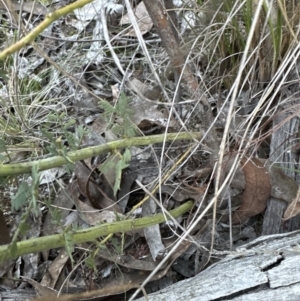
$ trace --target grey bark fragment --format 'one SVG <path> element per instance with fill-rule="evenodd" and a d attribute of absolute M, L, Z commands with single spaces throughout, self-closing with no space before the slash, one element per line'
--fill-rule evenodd
<path fill-rule="evenodd" d="M 276 301 L 294 301 L 299 300 L 300 290 L 300 286 L 299 284 L 295 284 L 288 287 L 281 287 L 277 289 L 271 290 L 263 290 L 259 289 L 255 292 L 247 294 L 231 299 L 224 299 L 224 301 L 230 300 L 231 301 L 265 301 L 269 300 Z"/>
<path fill-rule="evenodd" d="M 153 294 L 148 295 L 149 301 L 178 301 L 182 300 L 201 301 L 211 301 L 219 299 L 237 301 L 270 300 L 299 300 L 300 290 L 300 231 L 296 231 L 292 233 L 272 235 L 258 238 L 252 242 L 240 247 L 234 252 L 205 270 L 196 276 L 172 285 L 167 288 Z M 145 298 L 140 298 L 139 301 L 145 300 Z"/>
<path fill-rule="evenodd" d="M 300 255 L 288 255 L 280 264 L 280 265 L 275 267 L 269 271 L 268 272 L 268 277 L 270 282 L 270 286 L 271 288 L 275 288 L 284 286 L 288 286 L 295 283 L 299 283 L 300 281 Z M 289 271 L 288 273 L 286 272 Z"/>

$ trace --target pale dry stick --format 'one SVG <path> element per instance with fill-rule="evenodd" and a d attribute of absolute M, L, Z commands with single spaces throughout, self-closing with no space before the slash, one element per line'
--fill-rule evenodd
<path fill-rule="evenodd" d="M 128 28 L 125 29 L 121 31 L 110 39 L 107 26 L 107 21 L 104 4 L 101 9 L 101 20 L 103 27 L 103 29 L 104 39 L 106 43 L 109 50 L 110 51 L 119 70 L 123 76 L 122 86 L 127 79 L 124 75 L 128 74 L 129 66 L 129 64 L 125 72 L 123 68 L 122 67 L 120 61 L 115 52 L 112 46 L 111 42 L 115 40 L 120 36 L 127 31 L 128 31 Z M 141 93 L 137 93 L 144 101 L 145 99 Z M 99 51 L 98 53 L 104 48 L 107 46 L 103 46 Z M 157 104 L 161 105 L 163 103 L 158 102 Z M 133 55 L 132 60 L 133 62 L 134 57 Z M 89 64 L 85 67 L 88 68 Z"/>
<path fill-rule="evenodd" d="M 146 301 L 150 301 L 149 300 L 148 296 L 144 287 L 141 289 L 146 300 Z"/>
<path fill-rule="evenodd" d="M 1 4 L 1 6 L 5 7 L 6 11 L 9 15 L 11 23 L 15 22 L 17 25 L 17 19 L 18 19 L 16 15 L 14 7 L 11 1 L 12 0 L 0 0 Z"/>
<path fill-rule="evenodd" d="M 123 77 L 121 88 L 125 82 L 127 81 L 129 66 L 130 68 L 130 63 L 128 66 L 125 72 L 124 70 L 117 55 L 116 54 L 112 46 L 111 41 L 109 37 L 107 25 L 107 21 L 106 16 L 105 9 L 104 5 L 102 5 L 101 12 L 101 20 L 103 27 L 103 32 L 106 43 L 111 53 L 115 63 L 123 76 Z M 143 95 L 140 93 L 138 93 L 139 96 L 143 99 L 144 99 Z M 151 148 L 154 154 L 155 154 L 154 149 L 153 151 L 153 147 L 151 144 Z M 155 157 L 158 164 L 158 160 L 156 154 Z M 143 135 L 146 135 L 141 131 L 139 132 Z M 135 57 L 132 57 L 132 62 L 134 58 Z M 130 82 L 129 85 L 130 87 Z"/>
<path fill-rule="evenodd" d="M 109 35 L 107 25 L 107 20 L 106 15 L 105 6 L 103 3 L 100 11 L 101 17 L 101 21 L 103 28 L 103 33 L 105 41 L 110 52 L 112 56 L 115 63 L 123 77 L 121 88 L 123 85 L 125 81 L 126 83 L 128 75 L 128 71 L 129 65 L 126 71 L 123 68 L 118 57 L 115 52 L 112 46 Z"/>
<path fill-rule="evenodd" d="M 183 122 L 180 117 L 181 116 L 178 116 L 177 112 L 174 107 L 174 103 L 176 100 L 176 96 L 177 86 L 176 89 L 174 96 L 172 100 L 172 106 L 168 116 L 167 124 L 165 132 L 165 134 L 167 134 L 171 119 L 172 115 L 172 111 L 174 112 L 180 121 L 182 123 L 183 123 L 183 126 L 186 130 L 186 128 Z M 161 156 L 160 161 L 158 165 L 159 167 L 159 179 L 162 179 L 162 168 L 164 157 L 165 150 L 166 146 L 166 140 L 165 138 L 162 145 Z M 162 198 L 162 193 L 161 188 L 162 182 L 160 182 L 159 185 L 159 191 L 160 201 Z M 181 80 L 182 72 L 179 77 L 178 83 L 180 83 L 180 78 Z M 203 139 L 202 137 L 201 142 Z M 200 141 L 199 144 L 201 143 Z M 194 140 L 196 140 L 195 138 Z M 166 135 L 165 136 L 166 138 Z"/>
<path fill-rule="evenodd" d="M 231 194 L 229 190 L 227 190 L 228 199 L 228 203 L 229 219 L 229 225 L 230 225 L 229 229 L 230 251 L 232 251 L 233 247 L 233 233 L 231 225 L 232 225 L 232 218 L 231 209 L 232 205 L 231 198 Z"/>
<path fill-rule="evenodd" d="M 166 219 L 167 220 L 166 216 L 168 216 L 170 221 L 171 220 L 172 220 L 176 226 L 182 230 L 184 232 L 185 230 L 178 222 L 164 207 L 156 197 L 139 181 L 137 179 L 136 182 L 141 189 L 147 194 L 148 198 L 151 198 L 157 205 L 162 211 L 162 212 Z M 193 237 L 189 236 L 190 241 L 191 241 L 197 245 L 199 245 L 198 244 Z M 178 234 L 170 228 L 174 235 L 178 236 Z"/>
<path fill-rule="evenodd" d="M 282 87 L 282 85 L 285 81 L 294 66 L 294 64 L 298 58 L 300 54 L 300 46 L 298 43 L 296 47 L 293 51 L 292 55 L 288 56 L 284 61 L 284 62 L 277 72 L 271 84 L 266 88 L 266 92 L 262 96 L 262 97 L 252 113 L 247 120 L 249 119 L 243 138 L 245 139 L 246 134 L 249 130 L 250 126 L 257 114 L 263 104 L 267 103 L 265 110 L 264 108 L 263 116 L 266 115 L 276 96 L 279 92 Z M 257 130 L 260 125 L 259 121 L 255 127 L 250 136 L 250 138 L 246 144 L 245 149 L 249 147 L 254 136 Z M 287 71 L 277 86 L 274 92 L 275 83 L 278 82 L 286 66 L 288 66 Z M 268 101 L 266 101 L 271 93 L 273 93 L 272 97 Z"/>
<path fill-rule="evenodd" d="M 134 299 L 140 291 L 152 278 L 161 268 L 169 259 L 170 257 L 173 253 L 181 244 L 188 236 L 206 214 L 211 207 L 213 207 L 213 205 L 217 200 L 215 196 L 214 196 L 210 203 L 207 206 L 199 216 L 194 222 L 185 232 L 179 240 L 166 256 L 151 273 L 145 280 L 141 285 L 130 298 L 129 301 L 133 301 Z M 218 191 L 218 194 L 225 188 L 225 184 L 224 182 Z"/>
<path fill-rule="evenodd" d="M 32 6 L 29 17 L 28 16 L 27 24 L 30 24 L 31 21 L 34 13 L 34 9 L 37 3 L 39 3 L 38 0 L 34 0 L 32 3 Z M 22 0 L 20 8 L 20 12 L 24 12 L 23 11 L 25 4 L 24 0 Z M 20 13 L 20 23 L 22 19 L 22 13 Z"/>
<path fill-rule="evenodd" d="M 156 80 L 164 94 L 165 98 L 170 102 L 169 96 L 168 95 L 165 90 L 163 85 L 156 71 L 154 66 L 150 55 L 144 40 L 137 22 L 129 0 L 125 0 L 124 2 L 125 2 L 127 8 L 127 12 L 131 22 L 136 34 L 136 36 L 142 49 L 150 68 Z"/>
<path fill-rule="evenodd" d="M 254 34 L 256 25 L 259 20 L 260 12 L 262 8 L 263 0 L 259 0 L 254 16 L 252 24 L 248 35 L 244 52 L 241 60 L 240 65 L 234 85 L 232 90 L 232 94 L 231 101 L 226 122 L 222 139 L 220 146 L 219 156 L 219 160 L 217 168 L 216 181 L 215 191 L 214 198 L 216 201 L 214 205 L 213 216 L 213 220 L 217 219 L 216 218 L 217 204 L 217 200 L 219 195 L 220 189 L 218 190 L 220 182 L 220 178 L 222 171 L 222 163 L 225 152 L 225 148 L 230 125 L 233 114 L 235 100 L 238 93 L 238 87 L 240 83 L 246 60 L 247 54 L 250 48 L 252 39 Z M 241 155 L 237 155 L 234 159 L 234 162 L 225 180 L 224 181 L 227 186 L 228 180 L 232 177 L 234 173 L 237 168 L 237 164 L 241 157 Z M 216 226 L 213 222 L 212 231 L 212 236 L 211 253 L 213 249 L 214 235 Z M 244 142 L 242 140 L 240 148 Z"/>
<path fill-rule="evenodd" d="M 111 54 L 114 60 L 114 61 L 122 75 L 125 76 L 126 74 L 121 64 L 119 59 L 114 50 L 110 41 L 109 35 L 108 32 L 106 15 L 105 8 L 104 4 L 102 4 L 101 11 L 101 22 L 102 22 L 104 38 Z"/>
<path fill-rule="evenodd" d="M 289 30 L 289 32 L 293 38 L 295 43 L 299 44 L 298 43 L 298 39 L 293 30 L 288 19 L 288 17 L 286 13 L 286 9 L 283 6 L 282 2 L 281 1 L 283 0 L 278 0 L 276 1 L 283 16 Z"/>
<path fill-rule="evenodd" d="M 197 216 L 198 216 L 203 204 L 206 197 L 207 196 L 210 185 L 213 181 L 214 175 L 216 171 L 216 164 L 213 165 L 215 166 L 213 166 L 209 181 L 208 180 L 208 184 L 201 201 L 198 205 L 198 207 L 196 211 L 193 215 L 191 220 L 189 224 L 193 224 L 194 221 Z M 209 261 L 209 258 L 208 259 Z"/>

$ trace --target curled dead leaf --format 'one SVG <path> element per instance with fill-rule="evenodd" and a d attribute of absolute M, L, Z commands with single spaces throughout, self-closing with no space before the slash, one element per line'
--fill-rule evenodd
<path fill-rule="evenodd" d="M 75 167 L 75 174 L 77 178 L 78 188 L 79 186 L 80 191 L 84 196 L 88 198 L 88 199 L 95 209 L 107 209 L 118 213 L 122 213 L 119 207 L 115 202 L 104 190 L 111 190 L 108 183 L 107 184 L 102 177 L 102 188 L 93 181 L 90 180 L 90 175 L 91 171 L 81 162 L 76 162 Z"/>
<path fill-rule="evenodd" d="M 261 162 L 255 158 L 250 159 L 242 159 L 241 164 L 245 179 L 245 188 L 242 195 L 242 203 L 240 207 L 233 214 L 232 220 L 233 224 L 246 221 L 247 219 L 264 211 L 266 206 L 267 201 L 271 194 L 271 186 L 269 176 L 267 170 Z"/>
<path fill-rule="evenodd" d="M 300 212 L 300 190 L 299 188 L 296 196 L 293 200 L 289 205 L 286 210 L 283 217 L 283 220 L 287 220 L 299 214 Z"/>
<path fill-rule="evenodd" d="M 135 17 L 142 35 L 150 31 L 153 26 L 153 23 L 143 2 L 141 2 L 135 7 L 134 11 Z M 125 14 L 120 21 L 120 25 L 131 24 L 131 22 L 130 18 L 128 14 Z M 130 31 L 125 34 L 125 36 L 129 36 L 136 37 L 136 33 L 134 29 L 131 29 Z"/>

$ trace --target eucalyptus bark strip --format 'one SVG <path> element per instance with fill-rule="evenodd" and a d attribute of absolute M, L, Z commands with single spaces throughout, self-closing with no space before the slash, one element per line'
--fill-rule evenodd
<path fill-rule="evenodd" d="M 202 135 L 200 132 L 192 132 L 190 133 L 185 132 L 181 133 L 173 133 L 156 135 L 141 137 L 137 137 L 109 142 L 101 145 L 94 146 L 76 151 L 72 151 L 66 154 L 66 157 L 62 156 L 55 156 L 53 157 L 30 162 L 6 164 L 0 165 L 0 177 L 3 176 L 15 175 L 27 173 L 31 173 L 33 166 L 38 166 L 38 171 L 40 171 L 62 166 L 63 165 L 68 163 L 82 160 L 110 152 L 119 149 L 128 148 L 132 146 L 141 146 L 148 145 L 156 143 L 162 143 L 166 137 L 165 141 L 201 139 Z M 65 159 L 68 158 L 69 160 Z"/>
<path fill-rule="evenodd" d="M 144 228 L 158 224 L 170 219 L 168 216 L 162 213 L 132 220 L 127 220 L 103 224 L 85 229 L 78 230 L 73 232 L 69 231 L 59 234 L 58 234 L 35 238 L 19 242 L 13 245 L 11 244 L 0 246 L 0 262 L 7 259 L 16 258 L 25 254 L 34 253 L 55 248 L 63 247 L 66 245 L 66 241 L 65 237 L 68 237 L 68 243 L 77 244 L 89 241 L 93 241 L 97 238 L 121 232 L 126 232 Z M 189 201 L 168 212 L 175 218 L 185 213 L 193 207 L 193 201 Z"/>

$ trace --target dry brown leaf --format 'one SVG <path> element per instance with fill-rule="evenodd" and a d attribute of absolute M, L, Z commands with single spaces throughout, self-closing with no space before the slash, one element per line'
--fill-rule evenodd
<path fill-rule="evenodd" d="M 235 188 L 239 190 L 244 190 L 246 184 L 245 179 L 244 173 L 241 167 L 241 165 L 238 165 L 235 172 L 234 176 L 231 181 L 230 184 L 230 188 Z M 220 176 L 220 184 L 224 181 L 226 177 L 229 173 L 234 163 L 236 154 L 232 153 L 226 155 L 223 160 L 221 173 Z M 227 199 L 228 187 L 225 187 L 221 192 L 219 198 L 220 200 Z M 221 203 L 217 205 L 221 206 L 223 204 Z"/>
<path fill-rule="evenodd" d="M 111 191 L 111 187 L 109 185 L 102 176 L 102 183 L 103 189 L 90 180 L 90 175 L 91 171 L 81 162 L 76 162 L 75 167 L 75 172 L 77 179 L 78 185 L 81 192 L 84 196 L 88 198 L 93 207 L 97 209 L 103 209 L 107 208 L 112 211 L 116 212 L 121 213 L 121 211 L 119 207 L 112 198 L 106 194 L 107 189 Z"/>
<path fill-rule="evenodd" d="M 242 195 L 242 203 L 238 210 L 236 210 L 233 214 L 232 222 L 235 223 L 243 222 L 252 216 L 254 216 L 264 211 L 266 206 L 267 201 L 271 194 L 271 186 L 269 176 L 267 170 L 261 162 L 255 158 L 250 159 L 242 159 L 241 163 L 245 178 L 245 188 Z"/>
<path fill-rule="evenodd" d="M 79 214 L 82 219 L 83 220 L 88 224 L 93 226 L 98 224 L 100 223 L 109 222 L 113 222 L 117 220 L 117 218 L 124 218 L 126 217 L 119 213 L 118 212 L 118 216 L 115 212 L 107 210 L 103 210 L 100 212 L 99 210 L 95 210 L 94 208 L 83 202 L 79 199 L 80 192 L 79 191 L 78 182 L 74 181 L 72 184 L 71 188 L 72 198 L 75 204 Z"/>
<path fill-rule="evenodd" d="M 159 100 L 162 95 L 161 89 L 159 86 L 153 87 L 149 87 L 151 86 L 147 85 L 136 78 L 132 78 L 132 79 L 128 81 L 128 87 L 138 94 L 139 95 L 141 95 L 146 98 L 152 100 Z"/>
<path fill-rule="evenodd" d="M 287 208 L 284 214 L 283 219 L 283 220 L 287 220 L 299 214 L 300 212 L 300 189 L 298 189 L 297 195 L 290 204 Z"/>
<path fill-rule="evenodd" d="M 79 200 L 76 201 L 76 206 L 82 219 L 87 223 L 92 226 L 96 225 L 100 223 L 111 223 L 116 221 L 121 218 L 125 218 L 125 216 L 120 214 L 120 213 L 117 214 L 112 211 L 105 210 L 101 211 L 93 209 L 92 207 L 84 203 Z"/>
<path fill-rule="evenodd" d="M 150 31 L 153 26 L 153 23 L 144 4 L 143 0 L 133 9 L 136 19 L 137 23 L 142 35 Z M 131 24 L 131 22 L 130 18 L 128 14 L 126 14 L 121 18 L 120 23 L 120 25 Z M 125 36 L 129 36 L 136 37 L 136 33 L 133 27 L 130 31 L 125 34 Z"/>
<path fill-rule="evenodd" d="M 154 104 L 149 101 L 145 101 L 138 97 L 135 97 L 131 103 L 131 108 L 134 113 L 130 120 L 140 128 L 148 127 L 154 124 L 164 127 L 177 127 L 177 122 L 172 116 L 168 122 L 168 112 L 163 112 L 158 109 L 158 105 Z"/>
<path fill-rule="evenodd" d="M 290 204 L 284 215 L 284 219 L 288 219 L 300 213 L 300 203 L 298 204 L 299 197 L 296 197 L 298 190 L 298 184 L 290 177 L 285 174 L 278 165 L 268 160 L 256 158 L 247 163 L 247 159 L 242 160 L 241 166 L 238 168 L 230 185 L 231 188 L 243 189 L 244 191 L 242 195 L 242 205 L 235 213 L 234 223 L 242 222 L 252 216 L 261 213 L 265 208 L 268 194 L 269 184 L 270 186 L 270 196 L 285 201 Z M 225 178 L 232 166 L 234 160 L 234 156 L 228 156 L 224 160 L 223 172 L 221 175 L 221 179 Z M 251 194 L 245 192 L 246 187 Z M 242 163 L 246 161 L 246 165 Z M 265 169 L 261 167 L 265 165 Z"/>
<path fill-rule="evenodd" d="M 27 282 L 32 285 L 35 290 L 38 297 L 42 297 L 45 296 L 50 297 L 55 300 L 55 296 L 56 297 L 58 293 L 57 291 L 52 289 L 52 288 L 47 287 L 40 284 L 34 280 L 26 277 L 21 276 L 21 278 L 25 280 Z"/>
<path fill-rule="evenodd" d="M 40 284 L 43 287 L 52 288 L 53 290 L 59 277 L 61 272 L 69 258 L 68 254 L 67 253 L 64 249 L 61 249 L 59 254 L 51 264 L 47 270 Z"/>

